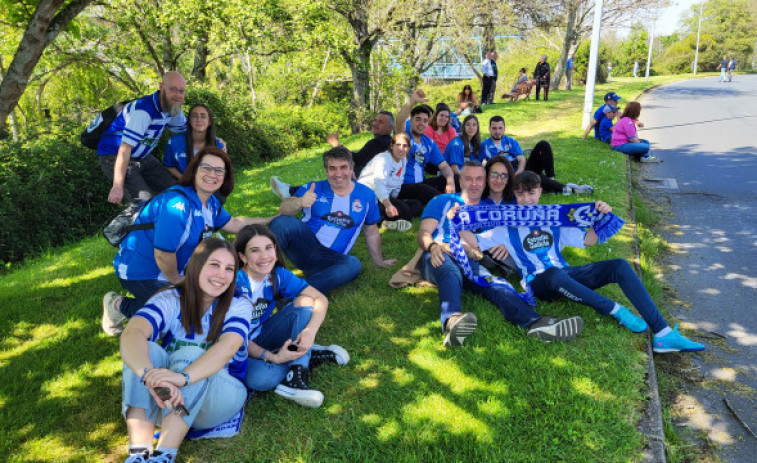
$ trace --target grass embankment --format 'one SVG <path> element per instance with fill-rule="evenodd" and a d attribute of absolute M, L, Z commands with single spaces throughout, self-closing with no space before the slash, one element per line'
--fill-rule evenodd
<path fill-rule="evenodd" d="M 337 343 L 349 349 L 353 361 L 345 367 L 324 367 L 315 371 L 310 384 L 327 395 L 322 409 L 304 409 L 271 393 L 258 394 L 249 402 L 242 432 L 237 438 L 185 443 L 180 453 L 182 461 L 544 461 L 636 461 L 643 443 L 635 428 L 644 394 L 644 336 L 630 334 L 610 318 L 597 316 L 592 310 L 566 301 L 539 304 L 538 312 L 558 316 L 579 314 L 586 320 L 582 337 L 566 344 L 546 344 L 525 337 L 523 330 L 507 323 L 496 309 L 483 299 L 465 294 L 462 305 L 479 317 L 479 330 L 459 349 L 443 349 L 436 289 L 425 288 L 391 289 L 386 281 L 414 253 L 416 224 L 410 233 L 382 232 L 384 255 L 400 259 L 394 267 L 379 270 L 371 262 L 362 238 L 352 252 L 365 263 L 359 280 L 332 293 L 329 314 L 317 338 L 321 344 Z M 117 339 L 105 336 L 100 330 L 101 295 L 120 286 L 112 270 L 113 249 L 99 235 L 25 263 L 0 278 L 0 451 L 11 461 L 123 461 L 127 434 L 120 412 L 120 364 Z M 551 92 L 549 103 L 530 101 L 489 106 L 479 119 L 485 127 L 490 116 L 501 113 L 507 120 L 507 133 L 531 148 L 540 139 L 548 139 L 555 148 L 558 181 L 593 184 L 597 192 L 591 197 L 545 196 L 546 201 L 605 199 L 620 216 L 628 218 L 628 184 L 624 157 L 598 142 L 579 140 L 583 92 Z M 235 215 L 271 215 L 279 203 L 267 187 L 270 174 L 294 183 L 324 177 L 320 157 L 323 148 L 299 153 L 281 161 L 237 173 L 237 187 L 226 206 Z M 606 244 L 568 255 L 573 264 L 616 257 L 633 258 L 632 226 Z M 629 101 L 647 87 L 673 78 L 652 78 L 649 83 L 627 79 L 597 88 L 596 104 L 607 90 L 615 90 Z M 462 85 L 454 84 L 428 93 L 443 94 L 450 104 Z M 366 135 L 347 140 L 351 149 L 363 145 Z M 608 288 L 602 292 L 623 302 L 619 289 Z"/>

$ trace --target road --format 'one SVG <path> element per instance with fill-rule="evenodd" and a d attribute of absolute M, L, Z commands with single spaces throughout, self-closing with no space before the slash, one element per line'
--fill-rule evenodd
<path fill-rule="evenodd" d="M 671 308 L 672 314 L 692 330 L 692 338 L 709 346 L 704 354 L 690 354 L 701 373 L 702 382 L 681 392 L 678 404 L 686 412 L 685 425 L 702 432 L 718 447 L 717 452 L 724 462 L 757 462 L 757 441 L 737 419 L 736 414 L 757 434 L 757 266 L 755 262 L 757 255 L 757 76 L 735 76 L 733 83 L 722 83 L 711 77 L 667 85 L 650 91 L 641 98 L 642 108 L 641 119 L 646 125 L 639 137 L 651 140 L 654 153 L 663 163 L 642 165 L 635 174 L 642 183 L 645 197 L 664 206 L 671 213 L 662 220 L 667 224 L 662 235 L 674 248 L 666 263 L 666 278 L 675 290 L 680 301 Z M 724 398 L 736 412 L 728 411 Z"/>

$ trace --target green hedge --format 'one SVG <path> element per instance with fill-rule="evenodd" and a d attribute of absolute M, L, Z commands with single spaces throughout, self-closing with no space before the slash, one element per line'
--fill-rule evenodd
<path fill-rule="evenodd" d="M 25 144 L 9 142 L 0 143 L 0 224 L 0 261 L 13 262 L 44 249 L 78 239 L 97 230 L 115 211 L 115 207 L 106 201 L 109 185 L 101 170 L 94 152 L 83 147 L 72 137 L 47 136 L 36 139 Z"/>

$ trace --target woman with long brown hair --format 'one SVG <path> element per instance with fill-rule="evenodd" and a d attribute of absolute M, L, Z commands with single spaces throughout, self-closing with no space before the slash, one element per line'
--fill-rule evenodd
<path fill-rule="evenodd" d="M 611 140 L 611 146 L 613 150 L 621 152 L 632 157 L 639 162 L 650 163 L 658 162 L 658 159 L 650 154 L 650 141 L 643 139 L 639 139 L 637 133 L 637 125 L 641 110 L 641 104 L 634 101 L 628 103 L 613 129 Z"/>

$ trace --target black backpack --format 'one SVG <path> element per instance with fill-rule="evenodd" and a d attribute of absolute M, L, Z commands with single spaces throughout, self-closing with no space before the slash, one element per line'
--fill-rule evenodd
<path fill-rule="evenodd" d="M 153 229 L 154 223 L 135 224 L 136 219 L 149 202 L 157 196 L 143 202 L 133 202 L 122 211 L 106 223 L 101 233 L 112 246 L 118 247 L 122 241 L 131 231 Z M 179 189 L 169 189 L 164 192 L 176 192 L 189 199 L 185 192 Z"/>
<path fill-rule="evenodd" d="M 126 105 L 137 99 L 133 99 L 117 103 L 101 111 L 89 125 L 80 135 L 80 140 L 83 146 L 92 149 L 97 149 L 100 139 L 105 131 L 107 130 Z"/>

